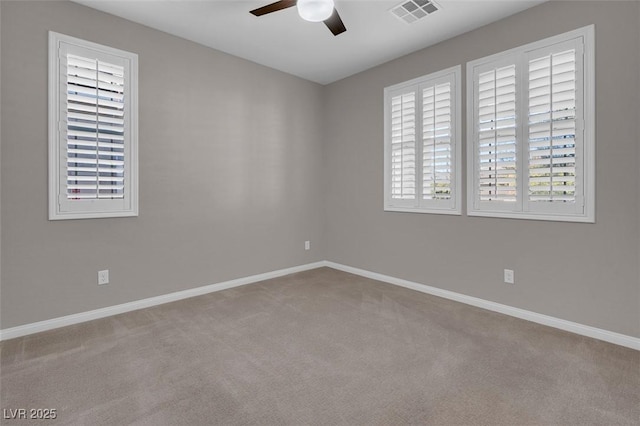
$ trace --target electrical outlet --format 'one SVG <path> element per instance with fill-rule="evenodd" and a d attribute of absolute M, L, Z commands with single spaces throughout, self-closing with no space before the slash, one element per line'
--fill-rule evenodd
<path fill-rule="evenodd" d="M 310 250 L 310 241 L 305 241 L 305 250 Z"/>
<path fill-rule="evenodd" d="M 506 269 L 504 269 L 504 282 L 506 283 L 513 284 L 515 283 L 514 270 Z"/>
<path fill-rule="evenodd" d="M 109 282 L 109 270 L 101 270 L 103 271 L 98 271 L 98 285 L 102 285 L 110 283 Z"/>

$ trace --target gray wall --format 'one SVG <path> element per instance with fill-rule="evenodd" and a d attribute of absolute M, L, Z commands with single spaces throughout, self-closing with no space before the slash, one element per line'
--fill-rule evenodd
<path fill-rule="evenodd" d="M 323 259 L 387 274 L 630 335 L 640 336 L 640 224 L 639 127 L 635 112 L 640 111 L 640 3 L 551 2 L 325 87 L 323 87 L 73 3 L 1 2 L 1 209 L 1 329 Z M 597 224 L 582 224 L 382 212 L 383 87 L 591 23 L 596 23 L 597 91 Z M 47 30 L 53 30 L 140 54 L 140 217 L 134 218 L 61 221 L 47 221 Z M 97 287 L 96 270 L 110 268 L 111 285 Z M 516 286 L 502 284 L 502 268 L 516 269 Z M 312 240 L 312 251 L 303 251 L 303 240 Z"/>
<path fill-rule="evenodd" d="M 1 32 L 2 138 L 1 189 L 2 269 L 1 328 L 5 328 L 325 259 L 321 230 L 322 148 L 321 140 L 322 86 L 75 4 L 52 2 L 2 2 Z M 139 86 L 140 216 L 135 218 L 47 221 L 47 30 L 52 30 L 139 54 Z M 109 268 L 111 284 L 97 287 L 97 270 Z M 304 240 L 312 241 L 312 250 L 304 252 Z"/>
<path fill-rule="evenodd" d="M 638 109 L 640 40 L 638 2 L 561 2 L 553 1 L 330 85 L 326 88 L 327 128 L 327 252 L 330 260 L 597 327 L 640 337 L 640 283 L 638 265 L 639 222 Z M 405 213 L 383 212 L 383 87 L 593 23 L 596 27 L 597 224 L 584 224 Z M 515 269 L 516 285 L 503 284 L 503 268 Z"/>

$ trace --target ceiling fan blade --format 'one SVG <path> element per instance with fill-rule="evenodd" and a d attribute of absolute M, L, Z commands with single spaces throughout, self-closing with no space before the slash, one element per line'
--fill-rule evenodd
<path fill-rule="evenodd" d="M 332 14 L 327 20 L 323 21 L 335 37 L 336 36 L 346 31 L 346 28 L 338 13 L 335 7 Z"/>
<path fill-rule="evenodd" d="M 260 16 L 288 8 L 292 7 L 296 5 L 297 0 L 281 0 L 270 4 L 250 11 L 250 13 L 256 16 Z"/>

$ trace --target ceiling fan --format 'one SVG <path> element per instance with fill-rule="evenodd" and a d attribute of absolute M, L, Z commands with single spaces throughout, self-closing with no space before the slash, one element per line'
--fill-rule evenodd
<path fill-rule="evenodd" d="M 295 6 L 297 6 L 299 15 L 304 19 L 311 22 L 324 22 L 331 32 L 336 36 L 346 31 L 346 28 L 334 6 L 334 0 L 280 0 L 268 5 L 250 11 L 250 13 L 256 16 L 260 16 Z"/>

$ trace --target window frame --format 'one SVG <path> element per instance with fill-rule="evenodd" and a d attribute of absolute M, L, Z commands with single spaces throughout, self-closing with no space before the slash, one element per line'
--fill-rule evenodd
<path fill-rule="evenodd" d="M 458 65 L 445 69 L 384 88 L 384 195 L 384 211 L 391 212 L 461 215 L 462 190 L 461 186 L 462 180 L 461 142 L 462 136 L 461 126 L 462 116 L 462 88 L 461 84 L 462 65 Z M 402 93 L 409 93 L 412 89 L 416 95 L 416 105 L 422 98 L 422 90 L 426 87 L 443 83 L 444 82 L 451 82 L 451 117 L 452 121 L 451 132 L 451 165 L 453 170 L 450 184 L 451 192 L 451 197 L 446 203 L 441 200 L 422 200 L 422 182 L 417 177 L 423 173 L 416 173 L 416 196 L 414 200 L 395 200 L 391 198 L 391 101 L 392 97 Z M 415 170 L 422 166 L 422 149 L 423 139 L 421 133 L 416 130 L 416 156 L 419 160 Z M 422 103 L 420 108 L 416 108 L 416 128 L 422 125 Z"/>
<path fill-rule="evenodd" d="M 48 114 L 49 118 L 48 155 L 49 220 L 55 220 L 126 217 L 138 216 L 138 58 L 137 54 L 106 46 L 55 32 L 49 30 L 49 66 L 48 70 L 49 84 Z M 62 51 L 67 51 L 76 54 L 83 54 L 77 52 L 90 52 L 92 58 L 119 63 L 124 67 L 125 76 L 124 91 L 125 95 L 124 154 L 125 162 L 124 169 L 125 182 L 124 197 L 120 199 L 85 199 L 69 200 L 65 197 L 67 193 L 66 154 L 66 110 L 63 106 L 66 92 L 63 70 L 65 66 L 61 61 Z"/>
<path fill-rule="evenodd" d="M 467 178 L 467 216 L 473 216 L 552 221 L 595 223 L 595 58 L 594 54 L 595 42 L 594 24 L 468 62 L 466 70 Z M 576 109 L 576 137 L 580 130 L 583 138 L 579 148 L 576 140 L 576 188 L 579 184 L 583 188 L 580 194 L 576 189 L 576 197 L 582 197 L 582 211 L 568 212 L 559 205 L 548 204 L 547 209 L 533 209 L 529 207 L 528 192 L 529 167 L 525 157 L 528 153 L 527 141 L 528 123 L 528 66 L 529 54 L 543 49 L 551 53 L 556 46 L 578 41 L 582 38 L 582 74 L 576 73 L 576 81 L 580 82 L 582 107 L 580 120 Z M 506 63 L 516 64 L 516 152 L 517 200 L 511 208 L 505 207 L 503 203 L 489 205 L 479 200 L 477 160 L 476 120 L 477 97 L 476 75 L 488 67 L 497 67 Z M 582 171 L 582 176 L 578 176 L 578 170 Z M 578 150 L 582 156 L 578 160 Z"/>

